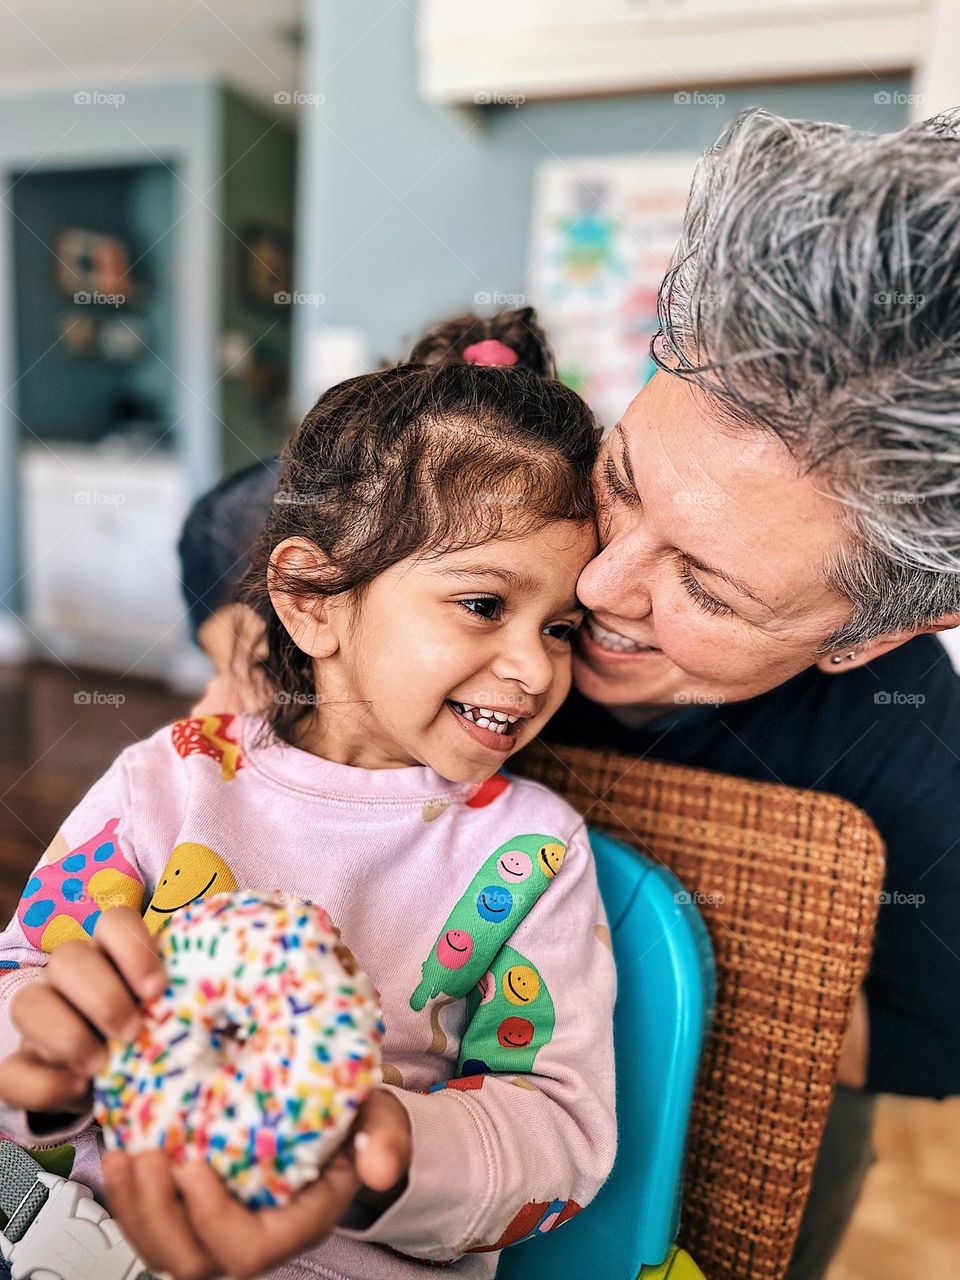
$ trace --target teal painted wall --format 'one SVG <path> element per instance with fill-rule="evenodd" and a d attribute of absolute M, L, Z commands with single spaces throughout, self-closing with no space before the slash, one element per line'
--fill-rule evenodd
<path fill-rule="evenodd" d="M 326 100 L 301 109 L 298 289 L 326 297 L 323 306 L 297 309 L 295 352 L 299 408 L 305 410 L 306 352 L 310 330 L 323 325 L 357 325 L 368 333 L 373 358 L 398 355 L 405 340 L 434 318 L 472 304 L 476 292 L 523 293 L 534 173 L 539 162 L 553 157 L 705 148 L 739 109 L 759 104 L 786 115 L 838 120 L 867 129 L 894 130 L 906 123 L 906 107 L 874 104 L 877 91 L 910 88 L 901 78 L 738 88 L 697 84 L 704 94 L 722 88 L 727 100 L 721 107 L 674 104 L 672 93 L 490 108 L 471 114 L 422 102 L 416 91 L 415 4 L 384 5 L 381 0 L 308 0 L 304 90 Z"/>

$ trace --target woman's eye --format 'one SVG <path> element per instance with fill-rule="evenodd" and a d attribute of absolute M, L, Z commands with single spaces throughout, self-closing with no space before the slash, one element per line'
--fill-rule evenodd
<path fill-rule="evenodd" d="M 579 627 L 579 622 L 567 622 L 552 624 L 545 628 L 543 634 L 557 640 L 564 641 L 572 640 Z"/>
<path fill-rule="evenodd" d="M 702 610 L 716 616 L 725 616 L 734 614 L 734 610 L 708 593 L 693 577 L 688 568 L 684 568 L 681 572 L 681 583 L 688 594 Z"/>
<path fill-rule="evenodd" d="M 642 501 L 637 493 L 625 485 L 618 473 L 612 457 L 608 453 L 603 462 L 603 472 L 606 485 L 613 496 L 627 504 L 637 506 L 642 506 Z"/>
<path fill-rule="evenodd" d="M 461 600 L 456 603 L 474 615 L 489 620 L 497 620 L 501 616 L 503 608 L 503 600 L 493 595 L 492 597 L 478 597 Z"/>

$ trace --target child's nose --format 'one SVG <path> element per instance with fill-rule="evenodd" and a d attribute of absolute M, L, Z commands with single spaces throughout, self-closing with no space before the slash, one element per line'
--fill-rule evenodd
<path fill-rule="evenodd" d="M 551 686 L 554 676 L 554 663 L 546 647 L 552 642 L 538 633 L 534 637 L 521 639 L 514 635 L 500 652 L 492 666 L 493 674 L 500 680 L 507 680 L 517 682 L 528 695 L 535 696 L 545 693 Z"/>

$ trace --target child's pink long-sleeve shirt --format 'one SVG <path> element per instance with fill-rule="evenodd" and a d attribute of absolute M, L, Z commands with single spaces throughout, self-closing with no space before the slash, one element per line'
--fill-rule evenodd
<path fill-rule="evenodd" d="M 340 1230 L 273 1276 L 397 1280 L 425 1275 L 425 1262 L 451 1261 L 454 1275 L 492 1276 L 500 1247 L 563 1222 L 591 1200 L 612 1166 L 615 1150 L 612 1020 L 615 978 L 607 928 L 583 821 L 563 800 L 536 783 L 497 775 L 482 787 L 446 781 L 425 766 L 371 771 L 340 765 L 278 743 L 255 748 L 253 717 L 210 716 L 168 726 L 124 751 L 69 816 L 27 884 L 17 913 L 0 937 L 0 1017 L 0 1058 L 15 1050 L 19 1037 L 9 1018 L 10 1000 L 60 941 L 92 931 L 98 906 L 133 900 L 152 922 L 192 898 L 232 887 L 290 892 L 323 904 L 380 993 L 385 1023 L 385 1081 L 407 1109 L 413 1133 L 413 1158 L 406 1191 L 365 1231 Z M 69 1136 L 78 1146 L 73 1175 L 98 1189 L 98 1131 L 89 1125 L 43 1135 L 45 1144 Z M 26 1146 L 41 1144 L 22 1114 L 0 1109 L 0 1128 Z"/>

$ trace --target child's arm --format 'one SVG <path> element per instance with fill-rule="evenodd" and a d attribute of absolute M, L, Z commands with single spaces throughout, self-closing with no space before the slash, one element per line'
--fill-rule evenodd
<path fill-rule="evenodd" d="M 406 1188 L 369 1228 L 343 1232 L 356 1238 L 387 1244 L 410 1256 L 448 1262 L 466 1252 L 495 1250 L 561 1224 L 591 1200 L 612 1168 L 616 1143 L 612 1022 L 616 975 L 586 833 L 581 829 L 572 839 L 556 877 L 501 951 L 467 1005 L 470 1021 L 462 1041 L 458 1077 L 426 1095 L 389 1088 L 407 1111 L 412 1133 L 412 1156 Z"/>
<path fill-rule="evenodd" d="M 123 1001 L 130 995 L 116 970 L 139 979 L 157 959 L 145 927 L 134 917 L 119 941 L 90 942 L 104 911 L 124 905 L 139 915 L 145 886 L 128 826 L 130 813 L 126 764 L 122 755 L 77 805 L 31 873 L 14 916 L 0 935 L 0 1110 L 0 1129 L 24 1144 L 77 1134 L 87 1124 L 87 1088 L 98 1043 L 88 1024 L 107 1032 L 132 1011 Z M 127 948 L 131 928 L 137 930 L 137 939 Z M 140 931 L 150 944 L 148 953 L 141 944 Z M 47 973 L 51 955 L 57 955 L 57 964 Z M 100 973 L 101 982 L 91 981 L 91 969 Z M 147 968 L 139 962 L 143 951 Z"/>

